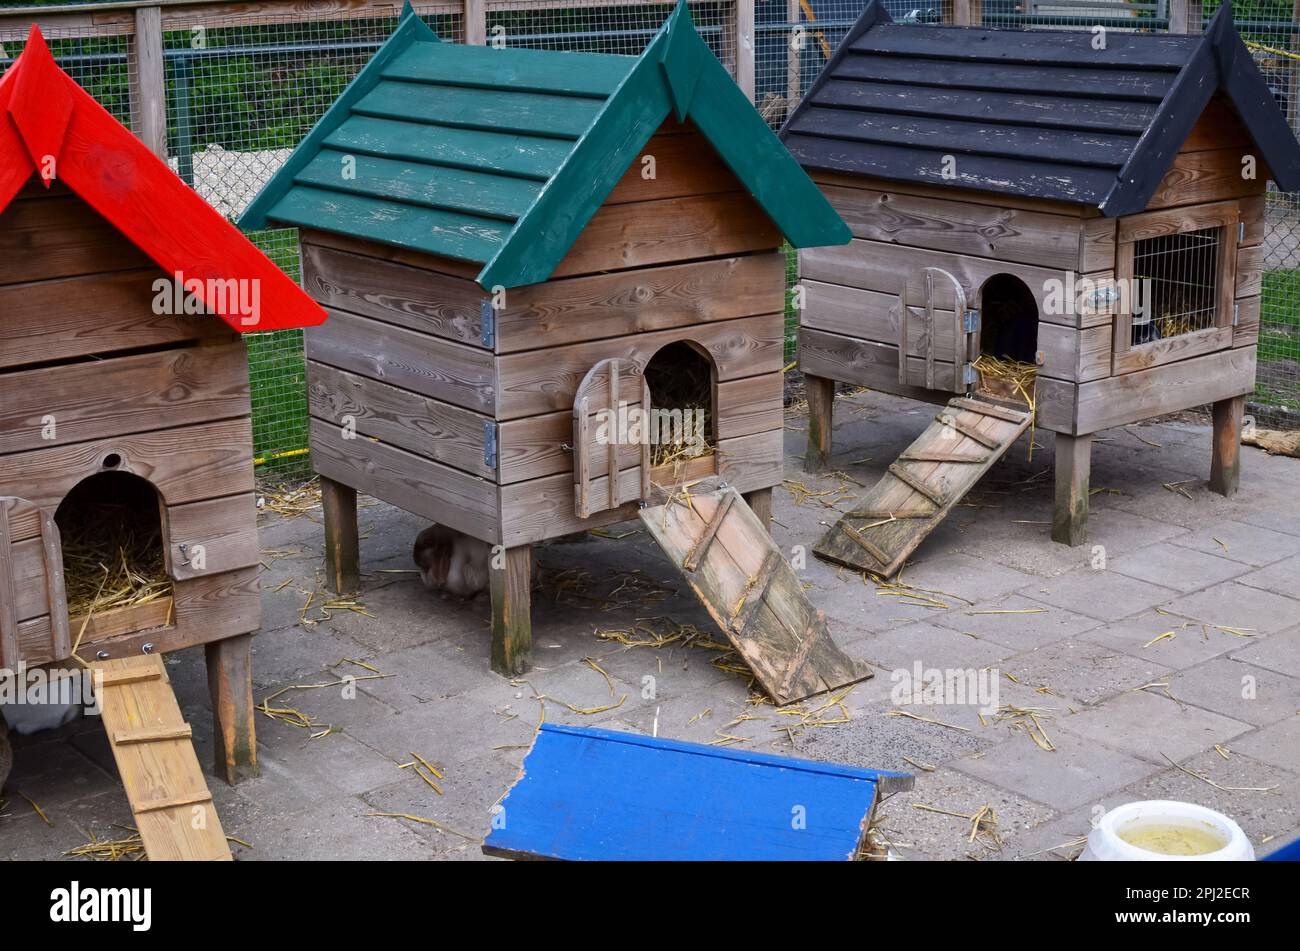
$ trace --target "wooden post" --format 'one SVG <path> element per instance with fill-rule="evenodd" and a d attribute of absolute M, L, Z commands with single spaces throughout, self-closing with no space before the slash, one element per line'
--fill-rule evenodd
<path fill-rule="evenodd" d="M 735 81 L 752 103 L 755 99 L 756 86 L 754 37 L 755 31 L 755 15 L 754 0 L 736 0 L 735 4 L 734 37 L 736 46 L 735 65 L 736 72 Z"/>
<path fill-rule="evenodd" d="M 945 11 L 943 20 L 957 26 L 977 26 L 982 24 L 982 13 L 980 9 L 980 0 L 953 0 L 951 12 Z"/>
<path fill-rule="evenodd" d="M 464 37 L 467 44 L 485 45 L 487 40 L 486 29 L 486 0 L 464 0 Z"/>
<path fill-rule="evenodd" d="M 808 438 L 805 459 L 805 471 L 812 473 L 821 472 L 829 465 L 831 453 L 831 435 L 835 384 L 833 380 L 811 375 L 804 375 L 808 405 Z"/>
<path fill-rule="evenodd" d="M 133 93 L 132 102 L 137 135 L 157 155 L 166 161 L 167 155 L 167 123 L 166 86 L 161 11 L 158 6 L 136 8 L 135 16 L 134 56 L 129 57 L 131 70 L 130 85 Z"/>
<path fill-rule="evenodd" d="M 321 476 L 321 484 L 325 539 L 326 583 L 335 593 L 341 594 L 356 591 L 360 582 L 357 512 L 357 493 L 355 489 Z"/>
<path fill-rule="evenodd" d="M 766 528 L 772 521 L 773 497 L 773 489 L 769 487 L 742 494 L 744 499 L 751 509 L 759 518 Z"/>
<path fill-rule="evenodd" d="M 1168 12 L 1169 20 L 1168 32 L 1172 34 L 1179 34 L 1200 33 L 1202 20 L 1202 0 L 1169 0 Z"/>
<path fill-rule="evenodd" d="M 232 785 L 244 779 L 254 777 L 258 774 L 251 674 L 251 654 L 252 634 L 246 634 L 205 644 L 206 667 L 214 721 L 214 765 L 216 773 Z"/>
<path fill-rule="evenodd" d="M 1087 526 L 1089 494 L 1091 435 L 1072 436 L 1057 432 L 1055 448 L 1055 499 L 1051 536 L 1054 541 L 1073 546 L 1082 545 L 1087 539 Z"/>
<path fill-rule="evenodd" d="M 1234 495 L 1239 487 L 1241 434 L 1245 399 L 1244 395 L 1215 402 L 1212 407 L 1213 429 L 1212 463 L 1209 485 L 1211 490 L 1227 497 Z"/>
<path fill-rule="evenodd" d="M 800 22 L 802 12 L 799 0 L 787 0 L 787 27 L 789 34 L 786 39 L 787 55 L 787 87 L 785 116 L 792 114 L 802 98 L 802 51 L 809 39 L 809 33 L 805 30 L 804 37 L 799 49 L 795 48 L 795 31 Z"/>
<path fill-rule="evenodd" d="M 490 589 L 492 608 L 491 668 L 504 676 L 516 676 L 527 672 L 531 666 L 531 546 L 523 545 L 493 552 L 490 576 Z M 498 567 L 498 559 L 504 558 L 504 564 Z"/>

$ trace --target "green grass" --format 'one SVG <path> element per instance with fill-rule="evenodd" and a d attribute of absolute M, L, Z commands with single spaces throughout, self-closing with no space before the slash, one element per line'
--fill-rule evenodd
<path fill-rule="evenodd" d="M 1259 363 L 1256 402 L 1300 410 L 1300 269 L 1276 269 L 1264 272 L 1261 311 L 1261 323 L 1258 354 Z"/>

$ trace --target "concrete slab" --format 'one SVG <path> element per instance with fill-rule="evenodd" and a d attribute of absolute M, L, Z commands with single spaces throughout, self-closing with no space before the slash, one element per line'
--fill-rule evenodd
<path fill-rule="evenodd" d="M 1270 635 L 1232 654 L 1233 659 L 1288 675 L 1292 677 L 1300 678 L 1300 627 Z"/>
<path fill-rule="evenodd" d="M 1045 690 L 1052 696 L 1063 699 L 1068 703 L 1095 704 L 1125 691 L 1129 691 L 1169 675 L 1169 669 L 1146 659 L 1115 651 L 1104 645 L 1081 639 L 1068 639 L 1017 655 L 1002 662 L 1001 669 L 1021 683 Z"/>
<path fill-rule="evenodd" d="M 1169 612 L 1206 623 L 1254 633 L 1265 634 L 1294 626 L 1300 618 L 1300 611 L 1295 600 L 1266 591 L 1230 582 L 1226 582 L 1166 603 L 1163 607 Z"/>
<path fill-rule="evenodd" d="M 1109 567 L 1121 574 L 1185 593 L 1196 591 L 1207 586 L 1245 574 L 1249 569 L 1247 565 L 1192 549 L 1175 546 L 1152 545 L 1110 561 Z"/>
<path fill-rule="evenodd" d="M 1167 765 L 1164 755 L 1177 762 L 1195 755 L 1209 747 L 1225 743 L 1253 729 L 1251 725 L 1173 700 L 1150 691 L 1139 690 L 1122 693 L 1108 702 L 1058 719 L 1054 725 L 1061 730 L 1161 766 Z"/>
<path fill-rule="evenodd" d="M 1296 714 L 1297 680 L 1263 668 L 1221 657 L 1168 677 L 1169 691 L 1179 700 L 1243 721 L 1258 725 L 1274 722 Z"/>
<path fill-rule="evenodd" d="M 1099 570 L 1088 570 L 1074 573 L 1022 588 L 1020 593 L 1032 599 L 1100 620 L 1113 621 L 1169 601 L 1176 594 L 1171 589 L 1128 577 L 1113 571 Z"/>

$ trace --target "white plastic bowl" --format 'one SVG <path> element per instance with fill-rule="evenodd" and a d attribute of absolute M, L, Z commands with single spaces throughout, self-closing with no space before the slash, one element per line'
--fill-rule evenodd
<path fill-rule="evenodd" d="M 1198 805 L 1176 801 L 1155 800 L 1130 803 L 1111 810 L 1104 815 L 1090 834 L 1080 861 L 1253 861 L 1255 857 L 1253 848 L 1242 830 L 1233 820 L 1218 812 Z M 1134 845 L 1122 839 L 1119 832 L 1129 832 L 1154 825 L 1165 826 L 1181 826 L 1209 833 L 1226 843 L 1216 851 L 1195 855 L 1173 855 L 1151 851 Z"/>

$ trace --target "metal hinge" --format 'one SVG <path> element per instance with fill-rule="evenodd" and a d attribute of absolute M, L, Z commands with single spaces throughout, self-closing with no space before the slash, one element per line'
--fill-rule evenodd
<path fill-rule="evenodd" d="M 481 340 L 484 347 L 495 348 L 495 307 L 490 299 L 486 299 L 481 302 L 480 310 L 481 324 Z"/>
<path fill-rule="evenodd" d="M 1235 327 L 1239 325 L 1240 314 L 1239 313 L 1239 304 L 1234 302 L 1233 307 L 1232 326 Z"/>
<path fill-rule="evenodd" d="M 1118 293 L 1117 289 L 1111 286 L 1104 287 L 1095 289 L 1090 296 L 1094 308 L 1099 308 L 1106 307 L 1118 300 Z"/>
<path fill-rule="evenodd" d="M 1244 242 L 1245 234 L 1245 223 L 1239 221 L 1238 226 L 1238 243 Z"/>
<path fill-rule="evenodd" d="M 975 309 L 969 309 L 965 311 L 963 318 L 963 330 L 965 334 L 973 333 L 980 328 L 980 312 Z"/>
<path fill-rule="evenodd" d="M 978 382 L 978 373 L 971 362 L 963 365 L 963 384 L 969 386 Z"/>
<path fill-rule="evenodd" d="M 484 463 L 486 467 L 495 470 L 498 464 L 498 442 L 497 425 L 495 421 L 488 420 L 484 422 Z"/>

